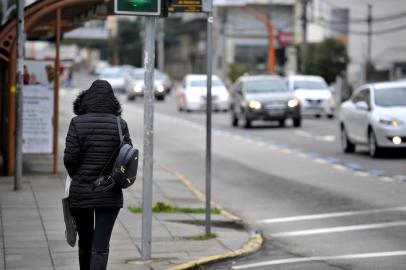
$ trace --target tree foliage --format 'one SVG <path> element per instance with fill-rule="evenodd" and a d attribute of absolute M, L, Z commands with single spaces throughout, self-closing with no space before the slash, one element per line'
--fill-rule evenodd
<path fill-rule="evenodd" d="M 305 74 L 317 75 L 321 76 L 329 83 L 334 82 L 337 76 L 343 74 L 345 71 L 349 62 L 349 58 L 347 54 L 346 46 L 339 41 L 334 39 L 327 39 L 320 43 L 316 43 L 308 44 L 305 50 L 304 59 L 304 70 Z"/>

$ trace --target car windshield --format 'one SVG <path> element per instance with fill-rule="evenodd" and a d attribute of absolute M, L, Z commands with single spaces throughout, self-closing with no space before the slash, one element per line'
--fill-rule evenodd
<path fill-rule="evenodd" d="M 328 88 L 327 84 L 323 81 L 322 81 L 303 80 L 299 81 L 294 81 L 294 89 L 300 89 L 315 90 L 326 89 Z"/>
<path fill-rule="evenodd" d="M 375 92 L 375 103 L 377 106 L 388 107 L 402 106 L 406 106 L 406 87 L 398 87 L 394 88 L 390 88 L 376 89 Z"/>
<path fill-rule="evenodd" d="M 106 78 L 115 78 L 122 77 L 121 73 L 119 69 L 108 69 L 110 70 L 105 70 L 101 73 L 101 77 Z"/>
<path fill-rule="evenodd" d="M 200 79 L 198 80 L 191 80 L 190 82 L 190 86 L 193 87 L 206 87 L 207 85 L 207 80 L 205 79 L 200 80 Z M 212 82 L 212 86 L 214 87 L 223 86 L 223 84 L 220 80 L 216 79 L 213 79 Z"/>
<path fill-rule="evenodd" d="M 133 72 L 131 77 L 135 80 L 139 81 L 144 80 L 144 72 Z"/>
<path fill-rule="evenodd" d="M 143 81 L 144 79 L 144 71 L 135 71 L 134 73 L 133 71 L 131 76 L 134 80 L 139 81 Z M 163 80 L 163 74 L 159 72 L 155 71 L 154 74 L 154 80 Z"/>
<path fill-rule="evenodd" d="M 257 80 L 247 81 L 245 84 L 245 91 L 248 93 L 258 93 L 277 92 L 287 92 L 288 90 L 287 83 L 285 80 L 273 79 L 263 79 L 261 80 Z"/>

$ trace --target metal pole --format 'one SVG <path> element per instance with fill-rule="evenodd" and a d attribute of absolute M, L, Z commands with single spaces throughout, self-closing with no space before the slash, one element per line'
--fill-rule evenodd
<path fill-rule="evenodd" d="M 367 43 L 368 49 L 367 62 L 368 66 L 371 62 L 372 60 L 372 5 L 369 4 L 368 7 L 368 16 L 367 20 L 368 26 L 368 38 Z"/>
<path fill-rule="evenodd" d="M 205 229 L 206 235 L 211 235 L 211 155 L 212 129 L 212 45 L 213 41 L 212 37 L 213 31 L 213 25 L 214 19 L 211 11 L 207 15 L 207 46 L 206 44 L 207 52 L 207 102 L 206 119 L 207 123 L 206 130 L 206 193 L 206 208 L 205 225 Z"/>
<path fill-rule="evenodd" d="M 143 203 L 142 226 L 142 258 L 146 260 L 151 258 L 152 219 L 152 198 L 153 176 L 153 125 L 154 101 L 153 84 L 155 55 L 155 17 L 146 17 L 145 36 L 144 57 L 145 79 L 145 84 L 146 88 L 144 94 L 144 140 L 143 149 L 144 153 L 143 168 Z"/>
<path fill-rule="evenodd" d="M 301 73 L 304 73 L 305 71 L 305 60 L 304 62 L 305 55 L 305 51 L 307 44 L 307 19 L 308 21 L 307 14 L 307 9 L 308 1 L 310 0 L 302 0 L 302 31 L 303 39 L 301 47 Z"/>
<path fill-rule="evenodd" d="M 221 60 L 222 60 L 221 64 L 222 70 L 221 69 L 222 75 L 222 77 L 223 81 L 227 83 L 227 46 L 226 41 L 227 43 L 226 36 L 226 32 L 227 14 L 227 8 L 222 8 L 221 23 L 221 28 L 222 48 L 222 55 Z"/>
<path fill-rule="evenodd" d="M 56 174 L 58 173 L 58 139 L 59 117 L 59 85 L 60 69 L 59 71 L 60 65 L 60 48 L 61 14 L 61 10 L 57 9 L 56 13 L 55 30 L 55 35 L 56 39 L 55 42 L 55 60 L 54 67 L 55 71 L 54 86 L 54 103 L 53 122 L 54 126 L 53 135 L 54 133 L 53 140 L 53 173 Z"/>
<path fill-rule="evenodd" d="M 157 41 L 158 45 L 158 68 L 160 71 L 164 71 L 165 59 L 165 48 L 164 44 L 165 36 L 164 27 L 165 27 L 163 18 L 160 20 L 159 21 L 159 25 Z"/>
<path fill-rule="evenodd" d="M 24 33 L 24 0 L 18 0 L 17 15 L 17 53 L 16 92 L 16 166 L 15 177 L 14 190 L 19 190 L 22 188 L 23 164 L 22 144 L 23 142 L 23 103 L 23 86 L 24 52 L 24 44 L 25 40 Z"/>

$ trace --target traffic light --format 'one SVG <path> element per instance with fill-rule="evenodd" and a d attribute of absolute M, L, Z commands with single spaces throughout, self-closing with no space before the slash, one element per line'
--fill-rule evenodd
<path fill-rule="evenodd" d="M 115 14 L 127 15 L 150 16 L 167 16 L 167 0 L 114 0 L 115 8 Z"/>

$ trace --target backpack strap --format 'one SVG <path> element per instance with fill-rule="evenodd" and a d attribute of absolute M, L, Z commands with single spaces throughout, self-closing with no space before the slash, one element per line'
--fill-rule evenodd
<path fill-rule="evenodd" d="M 117 123 L 119 134 L 121 145 L 123 144 L 123 134 L 121 124 L 121 120 L 120 116 L 118 116 L 116 117 Z"/>
<path fill-rule="evenodd" d="M 116 117 L 118 129 L 120 141 L 120 143 L 119 147 L 116 148 L 103 168 L 99 176 L 103 176 L 104 175 L 106 170 L 113 160 L 113 157 L 116 156 L 117 153 L 120 149 L 123 144 L 123 134 L 121 124 L 121 118 L 118 116 Z"/>

